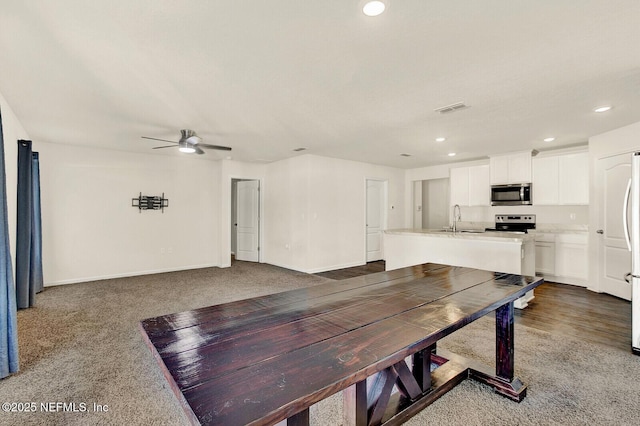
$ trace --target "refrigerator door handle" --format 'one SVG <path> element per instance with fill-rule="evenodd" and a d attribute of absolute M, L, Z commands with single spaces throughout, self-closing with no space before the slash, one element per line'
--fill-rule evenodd
<path fill-rule="evenodd" d="M 631 191 L 631 184 L 633 180 L 629 179 L 625 195 L 623 209 L 623 218 L 624 234 L 626 243 L 629 251 L 631 251 L 630 231 L 629 230 L 627 213 L 629 202 L 630 195 Z"/>

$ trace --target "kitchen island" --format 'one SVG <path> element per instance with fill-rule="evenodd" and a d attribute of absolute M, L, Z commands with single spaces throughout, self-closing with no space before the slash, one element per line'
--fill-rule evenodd
<path fill-rule="evenodd" d="M 485 232 L 478 230 L 465 230 L 453 232 L 448 230 L 436 229 L 397 229 L 384 231 L 384 247 L 386 266 L 387 271 L 430 262 L 529 276 L 535 276 L 535 241 L 533 235 L 507 232 Z M 515 307 L 521 309 L 526 307 L 528 302 L 534 297 L 532 290 L 524 296 L 516 301 Z"/>

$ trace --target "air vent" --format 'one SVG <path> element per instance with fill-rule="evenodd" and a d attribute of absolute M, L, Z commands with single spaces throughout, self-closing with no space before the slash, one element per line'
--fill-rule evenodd
<path fill-rule="evenodd" d="M 298 152 L 306 150 L 306 148 L 302 147 L 298 148 L 292 150 L 295 152 Z"/>
<path fill-rule="evenodd" d="M 441 107 L 434 110 L 435 112 L 439 112 L 441 114 L 451 113 L 462 109 L 468 108 L 468 106 L 462 102 L 457 103 Z"/>

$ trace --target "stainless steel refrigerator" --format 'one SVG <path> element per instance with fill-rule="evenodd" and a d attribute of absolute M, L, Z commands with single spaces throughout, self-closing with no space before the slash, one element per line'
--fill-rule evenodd
<path fill-rule="evenodd" d="M 631 178 L 629 181 L 625 198 L 625 205 L 623 209 L 623 223 L 628 247 L 631 252 L 631 271 L 626 278 L 632 285 L 631 303 L 632 307 L 632 350 L 634 354 L 640 355 L 640 152 L 636 152 L 632 154 L 631 171 Z"/>

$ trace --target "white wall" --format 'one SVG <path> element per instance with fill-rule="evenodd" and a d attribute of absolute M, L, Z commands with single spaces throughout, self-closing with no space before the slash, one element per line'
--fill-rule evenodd
<path fill-rule="evenodd" d="M 0 93 L 0 107 L 2 115 L 2 127 L 4 143 L 7 200 L 10 248 L 13 264 L 13 271 L 15 275 L 15 241 L 17 217 L 17 140 L 22 139 L 30 139 L 27 133 L 11 108 L 2 95 Z"/>
<path fill-rule="evenodd" d="M 305 155 L 268 164 L 266 174 L 267 188 L 265 188 L 264 206 L 265 252 L 263 253 L 265 262 L 291 269 L 304 271 L 308 269 L 309 243 L 308 235 L 309 185 L 308 167 L 311 156 Z"/>
<path fill-rule="evenodd" d="M 162 156 L 38 142 L 34 141 L 34 149 L 40 153 L 43 236 L 43 266 L 46 285 L 61 284 L 107 278 L 212 266 L 219 265 L 218 236 L 220 186 L 219 182 L 220 164 L 194 157 Z M 165 195 L 170 205 L 163 211 L 141 211 L 131 206 L 132 198 L 137 197 L 141 191 L 143 195 Z"/>
<path fill-rule="evenodd" d="M 602 184 L 597 179 L 597 169 L 596 165 L 599 159 L 615 155 L 636 151 L 640 151 L 640 122 L 639 122 L 602 134 L 591 137 L 589 141 L 590 175 L 590 200 L 594 201 L 597 200 L 598 186 Z M 589 266 L 590 264 L 589 276 L 594 278 L 590 280 L 590 287 L 598 291 L 600 288 L 596 277 L 600 277 L 599 264 L 599 245 L 600 239 L 599 235 L 594 232 L 590 232 L 589 237 Z M 589 217 L 589 228 L 592 230 L 600 229 L 601 224 L 599 205 L 593 201 L 590 205 Z"/>
<path fill-rule="evenodd" d="M 387 228 L 404 227 L 404 170 L 351 161 L 311 155 L 304 155 L 267 165 L 268 194 L 265 199 L 265 220 L 267 251 L 266 262 L 305 272 L 315 272 L 359 265 L 366 263 L 366 179 L 384 180 L 388 181 Z"/>

